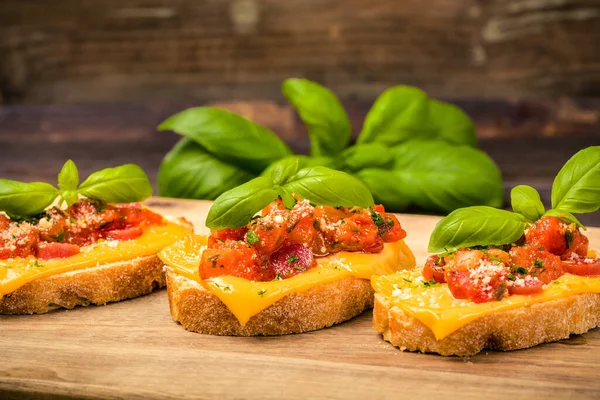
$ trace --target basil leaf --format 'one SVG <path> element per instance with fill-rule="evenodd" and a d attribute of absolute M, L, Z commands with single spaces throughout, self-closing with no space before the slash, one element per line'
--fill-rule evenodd
<path fill-rule="evenodd" d="M 355 176 L 367 185 L 371 192 L 376 204 L 384 204 L 387 210 L 401 211 L 407 208 L 411 203 L 411 199 L 407 194 L 403 187 L 402 179 L 393 171 L 389 171 L 381 169 L 367 168 L 356 172 Z"/>
<path fill-rule="evenodd" d="M 334 170 L 324 167 L 313 167 L 300 170 L 297 174 L 290 178 L 284 186 L 288 191 L 297 195 L 302 199 L 306 199 L 318 205 L 341 206 L 354 206 L 367 207 L 374 204 L 373 198 L 367 186 L 359 180 L 350 175 L 343 172 Z"/>
<path fill-rule="evenodd" d="M 63 166 L 58 176 L 58 186 L 61 191 L 72 191 L 76 190 L 79 183 L 79 175 L 78 170 L 75 164 L 72 160 L 68 160 Z"/>
<path fill-rule="evenodd" d="M 91 174 L 79 187 L 78 193 L 90 198 L 104 201 L 110 203 L 127 203 L 140 201 L 144 200 L 152 195 L 152 187 L 145 172 L 138 166 L 134 164 L 127 164 L 117 167 L 104 169 Z"/>
<path fill-rule="evenodd" d="M 172 116 L 159 125 L 158 130 L 170 130 L 193 140 L 199 144 L 208 152 L 226 162 L 231 163 L 257 175 L 271 163 L 292 153 L 288 146 L 270 130 L 229 111 L 212 107 L 197 107 L 187 109 Z"/>
<path fill-rule="evenodd" d="M 501 172 L 492 160 L 482 151 L 466 146 L 458 146 L 439 141 L 409 141 L 393 148 L 394 165 L 393 169 L 401 184 L 400 190 L 410 199 L 412 204 L 425 209 L 446 212 L 450 212 L 458 208 L 469 206 L 476 204 L 497 207 L 502 205 L 504 195 Z"/>
<path fill-rule="evenodd" d="M 431 236 L 428 249 L 430 253 L 453 252 L 460 248 L 482 245 L 500 245 L 513 243 L 520 239 L 526 227 L 525 217 L 516 213 L 484 206 L 476 206 L 455 210 L 437 224 Z"/>
<path fill-rule="evenodd" d="M 428 120 L 429 110 L 429 99 L 424 91 L 410 86 L 396 86 L 386 90 L 378 97 L 366 116 L 361 132 L 356 143 L 369 143 L 376 142 L 388 145 L 395 145 L 409 139 L 426 139 L 432 137 L 432 128 Z"/>
<path fill-rule="evenodd" d="M 270 178 L 264 177 L 258 177 L 244 184 L 230 190 L 219 196 L 209 211 L 206 221 L 206 226 L 211 229 L 239 228 L 247 224 L 254 215 L 276 199 L 278 198 L 278 193 Z"/>
<path fill-rule="evenodd" d="M 213 200 L 223 193 L 254 178 L 254 174 L 220 160 L 209 153 L 198 144 L 189 138 L 183 138 L 167 154 L 161 163 L 158 175 L 158 192 L 160 196 L 170 197 L 200 199 L 208 199 Z"/>
<path fill-rule="evenodd" d="M 333 156 L 339 153 L 348 145 L 351 135 L 351 127 L 349 118 L 343 106 L 335 94 L 327 88 L 309 80 L 294 78 L 284 80 L 282 87 L 283 94 L 293 106 L 307 127 L 311 142 L 311 156 Z"/>
<path fill-rule="evenodd" d="M 284 204 L 287 209 L 291 209 L 297 202 L 295 198 L 291 192 L 287 189 L 281 186 L 276 186 L 276 189 L 279 196 L 282 200 Z"/>
<path fill-rule="evenodd" d="M 582 150 L 575 154 L 561 169 L 553 182 L 552 191 L 552 208 L 567 211 L 574 213 L 588 213 L 596 211 L 600 208 L 600 146 L 594 146 Z"/>
<path fill-rule="evenodd" d="M 462 110 L 458 107 L 452 104 L 430 99 L 429 108 L 429 117 L 435 131 L 434 135 L 436 139 L 440 139 L 452 144 L 463 145 L 467 145 L 473 147 L 477 147 L 476 129 L 474 124 L 470 117 Z"/>
<path fill-rule="evenodd" d="M 272 165 L 271 173 L 270 174 L 274 184 L 279 185 L 285 182 L 288 178 L 292 176 L 298 171 L 299 167 L 299 159 L 295 157 L 289 157 L 276 162 Z"/>
<path fill-rule="evenodd" d="M 343 169 L 347 171 L 354 172 L 359 171 L 365 168 L 381 168 L 386 169 L 391 166 L 393 159 L 389 147 L 379 143 L 368 143 L 364 144 L 357 144 L 347 149 L 340 155 L 343 163 Z"/>
<path fill-rule="evenodd" d="M 579 227 L 583 228 L 584 230 L 586 229 L 584 225 L 572 214 L 566 211 L 564 211 L 557 209 L 552 209 L 547 211 L 542 215 L 545 216 L 552 216 L 560 218 L 562 221 L 568 224 L 574 223 Z"/>
<path fill-rule="evenodd" d="M 515 187 L 511 191 L 511 204 L 514 211 L 524 216 L 529 221 L 533 222 L 539 219 L 544 214 L 545 210 L 543 203 L 541 201 L 539 193 L 533 187 L 525 185 L 520 185 Z"/>
<path fill-rule="evenodd" d="M 338 169 L 341 165 L 338 160 L 331 157 L 311 157 L 304 155 L 296 155 L 292 156 L 286 157 L 269 165 L 260 175 L 261 176 L 272 177 L 273 169 L 277 166 L 279 162 L 283 162 L 289 160 L 298 160 L 298 170 L 310 167 L 317 166 L 322 166 L 334 169 Z"/>
<path fill-rule="evenodd" d="M 27 183 L 3 179 L 0 179 L 0 210 L 6 212 L 10 217 L 29 216 L 39 214 L 52 204 L 59 194 L 58 190 L 48 183 L 38 182 Z"/>

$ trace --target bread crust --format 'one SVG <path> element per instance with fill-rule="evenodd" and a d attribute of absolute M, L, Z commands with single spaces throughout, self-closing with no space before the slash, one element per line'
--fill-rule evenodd
<path fill-rule="evenodd" d="M 166 283 L 163 268 L 163 264 L 155 254 L 130 260 L 111 263 L 84 269 L 66 272 L 31 281 L 13 292 L 0 298 L 0 314 L 40 314 L 59 308 L 71 309 L 77 306 L 86 306 L 90 304 L 101 305 L 147 294 L 158 288 L 164 287 Z"/>
<path fill-rule="evenodd" d="M 167 267 L 166 272 L 168 294 L 171 314 L 174 320 L 190 331 L 206 334 L 236 336 L 281 335 L 311 331 L 327 327 L 350 319 L 360 314 L 366 309 L 373 306 L 373 292 L 369 280 L 352 277 L 348 277 L 329 283 L 320 285 L 299 293 L 291 293 L 251 318 L 245 325 L 241 325 L 231 311 L 214 295 L 197 282 L 179 274 Z"/>
<path fill-rule="evenodd" d="M 540 303 L 487 315 L 472 322 L 457 330 L 442 340 L 436 340 L 433 333 L 426 325 L 396 306 L 392 306 L 387 298 L 377 293 L 375 297 L 373 327 L 383 334 L 383 338 L 402 350 L 438 353 L 445 356 L 470 356 L 478 353 L 485 348 L 504 351 L 528 348 L 539 344 L 568 338 L 573 334 L 582 334 L 600 325 L 600 294 L 586 293 Z"/>

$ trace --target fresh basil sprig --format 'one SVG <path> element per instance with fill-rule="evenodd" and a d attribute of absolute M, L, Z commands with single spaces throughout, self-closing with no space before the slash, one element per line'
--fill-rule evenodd
<path fill-rule="evenodd" d="M 12 217 L 25 217 L 40 214 L 58 198 L 60 203 L 71 205 L 77 201 L 80 195 L 93 199 L 104 201 L 110 203 L 126 203 L 140 201 L 152 196 L 152 187 L 146 175 L 138 165 L 128 164 L 113 168 L 109 168 L 93 173 L 78 187 L 79 181 L 79 172 L 73 161 L 68 160 L 62 168 L 58 176 L 58 189 L 48 183 L 38 182 L 29 183 L 0 179 L 0 210 L 5 212 Z"/>
<path fill-rule="evenodd" d="M 259 175 L 270 177 L 273 164 L 283 159 L 296 158 L 300 169 L 316 166 L 324 166 L 352 174 L 367 184 L 377 202 L 382 202 L 390 211 L 403 211 L 410 207 L 447 213 L 457 208 L 472 205 L 501 206 L 503 199 L 502 178 L 499 169 L 486 154 L 476 149 L 475 127 L 469 116 L 456 106 L 429 98 L 422 90 L 407 86 L 397 86 L 384 91 L 375 102 L 366 117 L 356 144 L 349 147 L 351 127 L 348 115 L 336 95 L 325 87 L 309 80 L 293 78 L 283 82 L 282 91 L 307 127 L 311 143 L 310 156 L 292 155 L 286 145 L 269 130 L 227 111 L 209 107 L 199 107 L 188 109 L 169 118 L 159 126 L 159 130 L 171 130 L 185 137 L 163 158 L 158 177 L 159 194 L 166 196 L 211 199 Z M 284 189 L 278 189 L 284 201 L 291 203 L 290 195 Z"/>
<path fill-rule="evenodd" d="M 274 167 L 271 177 L 263 176 L 259 177 L 224 193 L 216 199 L 208 214 L 206 221 L 206 226 L 211 229 L 238 228 L 247 224 L 254 215 L 278 197 L 282 197 L 286 206 L 291 207 L 295 201 L 288 199 L 294 194 L 317 205 L 344 206 L 356 206 L 367 207 L 373 205 L 373 199 L 367 187 L 359 180 L 343 172 L 337 171 L 324 167 L 314 167 L 302 169 L 296 172 L 297 162 L 287 160 Z"/>
<path fill-rule="evenodd" d="M 481 245 L 501 245 L 515 242 L 521 237 L 526 226 L 526 219 L 520 214 L 485 206 L 475 206 L 456 210 L 440 221 L 436 226 L 430 239 L 428 250 L 433 253 L 452 252 L 460 248 Z"/>
<path fill-rule="evenodd" d="M 282 87 L 282 92 L 295 109 L 307 127 L 311 141 L 311 156 L 334 156 L 338 154 L 348 145 L 351 135 L 351 127 L 349 118 L 343 106 L 335 94 L 327 88 L 316 83 L 306 79 L 291 78 L 284 81 Z"/>
<path fill-rule="evenodd" d="M 574 223 L 583 228 L 573 213 L 594 212 L 600 208 L 600 146 L 595 146 L 579 151 L 561 169 L 553 183 L 552 192 L 552 209 L 545 211 L 538 192 L 532 187 L 521 185 L 514 188 L 511 192 L 512 212 L 486 207 L 468 207 L 459 209 L 453 212 L 437 224 L 430 239 L 429 252 L 451 252 L 463 247 L 482 245 L 497 245 L 513 243 L 521 237 L 527 225 L 544 216 L 555 216 L 568 223 Z"/>
<path fill-rule="evenodd" d="M 536 189 L 527 185 L 521 185 L 514 187 L 511 191 L 511 203 L 514 211 L 524 216 L 529 221 L 533 222 L 542 217 L 545 212 L 544 206 Z"/>
<path fill-rule="evenodd" d="M 582 150 L 570 159 L 561 169 L 554 180 L 552 190 L 552 208 L 567 211 L 573 213 L 588 213 L 596 211 L 600 208 L 600 146 L 594 146 Z"/>

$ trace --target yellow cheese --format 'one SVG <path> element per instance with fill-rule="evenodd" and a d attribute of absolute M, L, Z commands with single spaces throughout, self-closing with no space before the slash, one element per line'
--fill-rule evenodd
<path fill-rule="evenodd" d="M 546 286 L 543 292 L 537 295 L 517 295 L 507 296 L 503 300 L 477 304 L 467 300 L 458 300 L 453 297 L 446 284 L 439 284 L 429 287 L 424 286 L 420 270 L 402 271 L 391 275 L 372 278 L 372 285 L 376 293 L 384 297 L 397 307 L 416 318 L 432 330 L 437 340 L 441 340 L 455 331 L 475 320 L 489 314 L 513 309 L 547 301 L 584 293 L 600 293 L 600 277 L 587 277 L 565 274 L 556 281 Z"/>
<path fill-rule="evenodd" d="M 370 279 L 373 275 L 388 274 L 404 268 L 414 268 L 415 260 L 413 254 L 403 241 L 385 244 L 384 249 L 381 253 L 373 254 L 342 252 L 330 256 L 317 258 L 317 267 L 288 279 L 264 282 L 257 282 L 231 276 L 224 276 L 202 280 L 197 274 L 202 252 L 206 245 L 206 237 L 194 237 L 189 236 L 164 250 L 158 256 L 177 273 L 196 281 L 218 298 L 226 305 L 242 325 L 246 324 L 249 319 L 285 296 L 293 292 L 303 292 L 313 287 L 352 276 L 364 279 Z"/>
<path fill-rule="evenodd" d="M 182 226 L 169 222 L 162 225 L 153 225 L 145 230 L 140 238 L 124 241 L 100 241 L 93 245 L 82 247 L 81 253 L 65 258 L 46 260 L 37 260 L 33 257 L 4 260 L 0 260 L 0 296 L 10 293 L 27 283 L 33 280 L 61 273 L 95 266 L 119 261 L 123 261 L 155 254 L 167 246 L 189 234 L 189 230 Z"/>

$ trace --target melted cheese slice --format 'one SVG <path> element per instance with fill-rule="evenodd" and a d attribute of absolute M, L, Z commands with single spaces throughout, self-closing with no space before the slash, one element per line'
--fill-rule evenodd
<path fill-rule="evenodd" d="M 477 304 L 467 300 L 459 300 L 454 298 L 446 284 L 438 284 L 425 288 L 420 270 L 402 271 L 391 275 L 372 278 L 372 285 L 376 293 L 384 297 L 397 307 L 416 318 L 432 330 L 437 340 L 441 340 L 460 328 L 477 319 L 490 314 L 552 300 L 564 298 L 575 294 L 592 293 L 600 293 L 600 277 L 587 277 L 565 274 L 557 280 L 546 286 L 543 292 L 537 295 L 514 295 L 506 297 L 502 300 Z"/>
<path fill-rule="evenodd" d="M 46 260 L 37 260 L 33 257 L 4 260 L 0 260 L 0 296 L 10 293 L 27 283 L 33 280 L 57 274 L 119 261 L 124 261 L 155 254 L 167 246 L 191 233 L 188 229 L 175 223 L 168 222 L 162 225 L 153 225 L 146 229 L 142 235 L 136 239 L 124 241 L 101 241 L 89 246 L 81 247 L 81 253 L 66 258 Z"/>
<path fill-rule="evenodd" d="M 314 268 L 288 279 L 275 281 L 261 282 L 250 281 L 242 278 L 231 276 L 216 277 L 203 280 L 199 277 L 198 272 L 202 252 L 206 247 L 207 238 L 202 236 L 189 236 L 162 251 L 158 256 L 177 273 L 197 282 L 221 300 L 229 309 L 243 326 L 250 318 L 292 292 L 302 292 L 317 286 L 352 276 L 364 279 L 369 279 L 374 275 L 388 274 L 406 268 L 415 268 L 415 258 L 410 250 L 403 241 L 385 244 L 384 249 L 381 253 L 373 254 L 342 252 L 330 256 L 317 258 L 318 265 Z"/>

